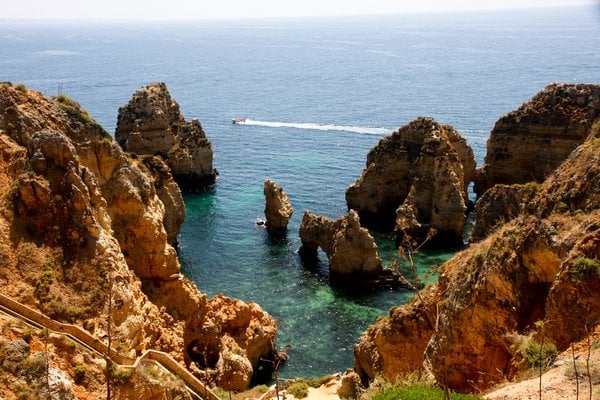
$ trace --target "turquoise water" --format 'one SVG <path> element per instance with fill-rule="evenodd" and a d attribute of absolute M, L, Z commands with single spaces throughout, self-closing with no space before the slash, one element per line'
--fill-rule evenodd
<path fill-rule="evenodd" d="M 207 294 L 223 293 L 260 304 L 280 322 L 279 347 L 291 343 L 290 360 L 282 372 L 283 376 L 315 376 L 342 370 L 353 365 L 352 347 L 362 331 L 392 305 L 404 302 L 408 294 L 398 290 L 337 287 L 329 283 L 326 263 L 310 269 L 302 265 L 296 252 L 300 246 L 297 230 L 304 209 L 335 218 L 346 211 L 344 191 L 360 174 L 368 152 L 383 136 L 420 115 L 430 115 L 443 123 L 450 123 L 471 143 L 480 165 L 489 131 L 499 116 L 514 109 L 550 82 L 598 82 L 600 75 L 600 25 L 597 7 L 511 12 L 310 19 L 227 21 L 189 23 L 45 23 L 0 21 L 0 81 L 20 82 L 54 96 L 60 88 L 82 104 L 110 133 L 114 130 L 118 108 L 126 103 L 137 88 L 152 81 L 165 81 L 187 118 L 199 117 L 213 145 L 220 177 L 214 187 L 197 194 L 186 196 L 187 218 L 180 235 L 180 254 L 184 271 Z M 273 242 L 254 222 L 264 216 L 263 181 L 268 178 L 276 180 L 290 196 L 295 211 L 286 240 Z M 395 256 L 390 233 L 375 233 L 384 260 Z M 450 252 L 421 254 L 419 265 L 421 271 L 448 258 Z M 253 119 L 253 125 L 232 125 L 229 118 L 242 116 Z"/>

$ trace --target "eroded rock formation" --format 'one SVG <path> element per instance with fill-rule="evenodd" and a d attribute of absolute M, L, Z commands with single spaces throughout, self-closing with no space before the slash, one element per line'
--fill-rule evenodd
<path fill-rule="evenodd" d="M 418 118 L 382 140 L 368 153 L 366 167 L 359 179 L 346 191 L 346 198 L 349 209 L 355 209 L 368 225 L 394 226 L 416 238 L 423 239 L 431 227 L 437 229 L 439 238 L 445 238 L 457 242 L 461 240 L 468 200 L 467 188 L 474 175 L 475 167 L 473 152 L 464 139 L 450 126 L 437 124 L 432 118 Z"/>
<path fill-rule="evenodd" d="M 526 183 L 531 181 L 542 182 L 565 160 L 574 149 L 584 141 L 594 121 L 600 117 L 600 84 L 576 84 L 554 83 L 547 87 L 518 109 L 500 118 L 496 123 L 488 140 L 484 166 L 477 171 L 474 190 L 480 196 L 488 189 L 499 183 L 505 184 Z"/>
<path fill-rule="evenodd" d="M 164 83 L 153 83 L 142 88 L 135 93 L 129 103 L 119 109 L 117 125 L 115 137 L 120 145 L 128 152 L 140 155 L 159 155 L 165 158 L 176 181 L 182 190 L 186 191 L 200 189 L 213 183 L 217 174 L 213 166 L 213 156 L 212 147 L 197 118 L 187 123 L 179 111 L 179 105 L 171 97 Z"/>
<path fill-rule="evenodd" d="M 361 227 L 358 215 L 354 210 L 350 210 L 347 214 L 334 220 L 306 211 L 303 216 L 299 232 L 302 243 L 300 251 L 304 257 L 315 256 L 319 247 L 327 254 L 332 275 L 355 279 L 363 277 L 376 277 L 382 273 L 382 264 L 377 252 L 377 246 L 366 228 Z"/>
<path fill-rule="evenodd" d="M 240 390 L 245 388 L 261 356 L 268 359 L 274 356 L 275 321 L 257 305 L 220 297 L 208 300 L 181 274 L 177 255 L 170 243 L 175 240 L 183 216 L 182 209 L 165 211 L 165 203 L 169 207 L 182 207 L 181 193 L 163 162 L 155 157 L 130 158 L 78 104 L 65 97 L 52 100 L 35 91 L 17 89 L 3 83 L 0 87 L 0 185 L 2 195 L 0 213 L 0 257 L 3 261 L 0 277 L 2 292 L 59 320 L 77 323 L 102 339 L 107 333 L 108 295 L 112 299 L 111 332 L 113 346 L 133 357 L 149 347 L 164 351 L 188 366 L 192 361 L 201 368 L 212 368 L 232 350 L 239 364 L 228 363 L 228 368 L 210 369 L 217 381 L 227 380 L 230 389 Z M 227 375 L 240 373 L 245 379 L 228 379 Z M 209 364 L 201 357 L 217 358 Z M 197 350 L 197 342 L 204 344 Z"/>
<path fill-rule="evenodd" d="M 266 202 L 265 211 L 267 229 L 271 235 L 277 236 L 281 236 L 285 235 L 289 221 L 293 213 L 291 203 L 287 195 L 281 187 L 277 186 L 275 182 L 271 180 L 266 180 L 264 184 L 264 193 Z"/>
<path fill-rule="evenodd" d="M 475 204 L 475 219 L 470 239 L 471 242 L 476 242 L 484 239 L 495 229 L 508 222 L 519 215 L 524 207 L 527 207 L 528 203 L 542 186 L 533 182 L 524 185 L 520 184 L 508 185 L 498 184 L 487 191 Z"/>
<path fill-rule="evenodd" d="M 423 293 L 424 304 L 418 301 L 391 310 L 389 316 L 381 319 L 364 333 L 355 347 L 355 368 L 364 380 L 380 374 L 391 379 L 405 372 L 419 370 L 426 366 L 440 383 L 445 383 L 455 390 L 478 391 L 514 376 L 520 356 L 516 343 L 536 328 L 536 321 L 543 321 L 543 340 L 555 343 L 562 351 L 574 340 L 578 340 L 599 321 L 600 291 L 600 244 L 600 124 L 595 130 L 531 197 L 527 207 L 522 207 L 516 217 L 495 229 L 489 237 L 458 254 L 443 266 L 439 282 Z"/>

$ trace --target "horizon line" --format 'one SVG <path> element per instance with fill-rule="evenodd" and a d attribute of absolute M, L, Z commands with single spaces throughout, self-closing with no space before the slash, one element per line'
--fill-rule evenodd
<path fill-rule="evenodd" d="M 408 15 L 451 14 L 490 13 L 490 12 L 509 11 L 544 10 L 553 9 L 586 7 L 598 5 L 597 1 L 590 0 L 573 4 L 545 5 L 529 5 L 522 7 L 502 7 L 480 8 L 453 10 L 448 9 L 438 10 L 411 10 L 403 12 L 385 13 L 371 13 L 361 14 L 357 13 L 341 14 L 311 15 L 288 15 L 250 16 L 246 17 L 242 16 L 228 17 L 223 16 L 213 17 L 197 17 L 191 18 L 187 17 L 159 18 L 115 18 L 61 17 L 39 18 L 24 18 L 0 17 L 0 21 L 9 22 L 101 22 L 109 23 L 138 22 L 194 22 L 227 21 L 273 20 L 305 19 L 310 18 L 318 19 L 331 18 L 374 17 L 388 17 Z"/>

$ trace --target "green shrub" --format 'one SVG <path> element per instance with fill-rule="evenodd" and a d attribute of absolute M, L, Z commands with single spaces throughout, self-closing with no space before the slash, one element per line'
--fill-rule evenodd
<path fill-rule="evenodd" d="M 15 89 L 22 92 L 26 92 L 27 90 L 26 86 L 24 84 L 20 83 L 15 86 Z"/>
<path fill-rule="evenodd" d="M 82 364 L 80 364 L 75 367 L 74 372 L 74 379 L 75 383 L 79 384 L 82 383 L 85 378 L 86 372 L 86 366 Z"/>
<path fill-rule="evenodd" d="M 110 375 L 113 381 L 114 382 L 122 385 L 128 383 L 130 379 L 132 374 L 132 370 L 128 368 L 121 367 L 112 362 L 110 370 Z"/>
<path fill-rule="evenodd" d="M 525 344 L 522 353 L 529 369 L 535 368 L 546 367 L 555 359 L 558 352 L 556 346 L 550 342 L 541 344 L 533 340 L 528 340 Z"/>
<path fill-rule="evenodd" d="M 32 354 L 20 363 L 20 369 L 27 372 L 29 374 L 38 374 L 46 369 L 46 356 L 40 352 Z"/>
<path fill-rule="evenodd" d="M 597 259 L 592 259 L 585 257 L 577 257 L 569 269 L 569 271 L 573 280 L 579 282 L 591 278 L 596 278 L 600 277 L 600 261 Z"/>
<path fill-rule="evenodd" d="M 104 128 L 100 125 L 84 110 L 82 110 L 79 104 L 64 94 L 61 94 L 53 98 L 58 102 L 59 107 L 74 119 L 85 125 L 90 125 L 99 131 L 104 139 L 108 139 L 112 140 L 112 138 Z"/>
<path fill-rule="evenodd" d="M 559 201 L 555 206 L 554 210 L 557 212 L 562 213 L 564 213 L 568 211 L 569 210 L 569 206 L 564 202 L 563 201 Z"/>
<path fill-rule="evenodd" d="M 308 384 L 304 381 L 298 381 L 289 385 L 286 389 L 287 392 L 295 397 L 295 398 L 300 399 L 308 397 L 309 389 L 309 388 Z"/>
<path fill-rule="evenodd" d="M 384 390 L 373 397 L 373 400 L 444 400 L 444 391 L 441 389 L 433 387 L 421 386 L 411 386 L 409 387 L 394 387 Z M 463 394 L 451 393 L 450 398 L 453 400 L 481 400 L 479 396 Z"/>

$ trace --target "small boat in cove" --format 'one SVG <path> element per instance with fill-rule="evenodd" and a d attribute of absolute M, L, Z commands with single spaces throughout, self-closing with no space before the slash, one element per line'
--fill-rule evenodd
<path fill-rule="evenodd" d="M 246 118 L 232 118 L 232 123 L 235 124 L 242 124 L 246 122 Z"/>

